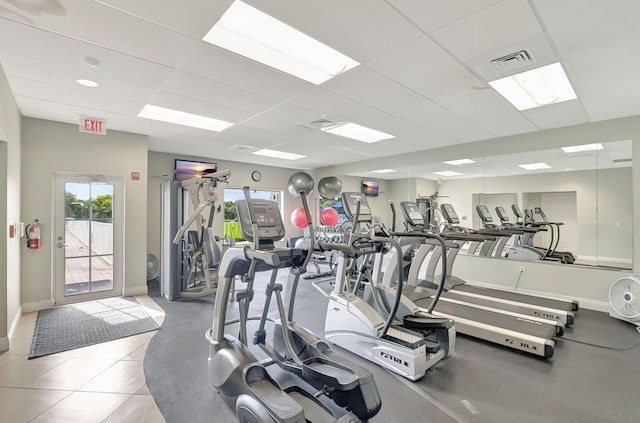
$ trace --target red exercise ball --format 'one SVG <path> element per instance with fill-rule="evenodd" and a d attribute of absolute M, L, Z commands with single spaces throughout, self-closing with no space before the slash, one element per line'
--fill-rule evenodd
<path fill-rule="evenodd" d="M 306 228 L 308 225 L 304 208 L 302 207 L 301 207 L 294 210 L 291 215 L 291 223 L 295 226 L 299 228 Z"/>
<path fill-rule="evenodd" d="M 327 208 L 323 210 L 322 209 L 320 216 L 320 221 L 323 225 L 328 226 L 332 226 L 336 225 L 339 221 L 339 215 L 337 211 L 335 209 L 331 208 Z"/>

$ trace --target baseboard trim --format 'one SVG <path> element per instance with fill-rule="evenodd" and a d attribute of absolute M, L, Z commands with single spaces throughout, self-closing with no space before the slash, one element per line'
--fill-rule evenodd
<path fill-rule="evenodd" d="M 148 294 L 148 289 L 147 285 L 143 285 L 145 286 L 141 286 L 126 288 L 123 289 L 123 296 L 129 296 L 144 295 Z"/>
<path fill-rule="evenodd" d="M 48 309 L 54 307 L 54 302 L 52 298 L 40 301 L 30 302 L 22 304 L 22 313 L 28 313 Z"/>
<path fill-rule="evenodd" d="M 610 309 L 610 305 L 608 302 L 576 297 L 570 297 L 556 294 L 552 294 L 544 292 L 525 289 L 517 289 L 515 292 L 526 294 L 549 297 L 562 300 L 570 301 L 577 300 L 580 308 L 609 313 Z M 477 285 L 483 287 L 497 289 L 505 291 L 511 291 L 504 286 L 474 281 L 471 285 Z"/>
<path fill-rule="evenodd" d="M 10 347 L 9 337 L 3 337 L 1 338 L 0 339 L 0 352 L 8 351 Z"/>
<path fill-rule="evenodd" d="M 15 337 L 15 334 L 23 312 L 22 311 L 22 306 L 20 306 L 16 312 L 16 313 L 13 318 L 11 324 L 9 328 L 7 339 L 8 339 L 8 349 L 9 349 L 12 342 Z"/>

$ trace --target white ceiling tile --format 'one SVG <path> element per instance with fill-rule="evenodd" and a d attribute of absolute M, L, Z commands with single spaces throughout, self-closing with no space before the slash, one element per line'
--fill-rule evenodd
<path fill-rule="evenodd" d="M 156 91 L 153 96 L 149 99 L 149 103 L 156 106 L 168 108 L 185 112 L 227 121 L 234 123 L 238 123 L 252 116 L 248 112 L 230 108 L 225 105 L 172 93 L 164 91 Z"/>
<path fill-rule="evenodd" d="M 83 40 L 87 42 L 165 65 L 175 65 L 192 45 L 201 41 L 182 35 L 139 18 L 127 14 L 94 1 L 74 0 L 68 0 L 65 4 L 65 13 L 60 15 L 53 15 L 45 13 L 37 15 L 30 15 L 29 19 L 39 27 L 70 38 Z"/>
<path fill-rule="evenodd" d="M 545 25 L 561 55 L 567 59 L 618 46 L 631 41 L 640 40 L 640 27 L 637 20 L 640 15 L 640 2 L 633 0 L 600 1 L 568 0 L 559 1 L 539 0 L 532 1 L 544 21 Z"/>
<path fill-rule="evenodd" d="M 66 77 L 73 77 L 73 71 L 98 75 L 151 87 L 155 87 L 162 84 L 166 77 L 172 72 L 173 68 L 155 63 L 116 51 L 80 41 L 39 29 L 18 24 L 14 22 L 3 20 L 0 26 L 0 40 L 5 39 L 12 42 L 0 43 L 0 49 L 3 65 L 10 70 L 14 66 L 7 64 L 5 59 L 8 55 L 23 57 L 25 62 L 33 60 L 39 62 L 38 69 L 33 69 L 33 72 L 46 73 L 48 65 L 58 65 L 72 70 Z M 94 68 L 88 67 L 84 57 L 92 57 L 100 60 L 100 65 Z M 14 72 L 29 73 L 29 70 L 22 69 L 23 64 L 16 61 L 15 66 L 21 66 Z"/>
<path fill-rule="evenodd" d="M 214 1 L 198 0 L 184 0 L 180 1 L 168 0 L 99 0 L 104 4 L 125 12 L 145 19 L 162 26 L 196 38 L 201 39 L 218 20 L 226 10 L 233 2 L 233 0 L 218 0 Z"/>
<path fill-rule="evenodd" d="M 579 97 L 583 96 L 588 97 L 605 94 L 609 92 L 626 90 L 633 91 L 637 84 L 630 84 L 640 73 L 640 42 L 634 42 L 606 50 L 568 60 L 565 63 L 565 69 L 576 92 Z"/>
<path fill-rule="evenodd" d="M 315 86 L 302 80 L 227 51 L 207 43 L 202 42 L 186 53 L 177 68 L 181 70 L 258 94 L 280 100 L 287 99 Z"/>
<path fill-rule="evenodd" d="M 542 30 L 536 18 L 527 1 L 523 0 L 506 0 L 470 15 L 432 33 L 433 38 L 455 56 L 462 61 L 497 50 L 504 46 L 512 44 L 541 34 Z"/>
<path fill-rule="evenodd" d="M 446 145 L 450 145 L 454 143 L 475 141 L 492 138 L 492 134 L 474 123 L 447 109 L 431 101 L 425 101 L 408 108 L 404 112 L 404 117 L 408 120 L 416 124 L 429 129 L 439 134 L 442 134 L 443 140 L 452 140 Z"/>
<path fill-rule="evenodd" d="M 223 104 L 228 107 L 253 113 L 257 113 L 278 104 L 278 100 L 253 93 L 249 91 L 196 75 L 176 70 L 168 77 L 163 85 L 163 90 L 165 91 L 219 104 Z"/>
<path fill-rule="evenodd" d="M 626 89 L 594 96 L 584 97 L 581 100 L 587 113 L 592 121 L 596 121 L 612 119 L 629 116 L 640 115 L 640 103 L 638 100 L 640 93 L 635 90 Z"/>
<path fill-rule="evenodd" d="M 458 90 L 483 83 L 472 74 L 461 64 L 428 37 L 423 37 L 411 42 L 395 50 L 368 62 L 367 66 L 411 89 L 427 97 L 436 96 L 452 90 Z"/>
<path fill-rule="evenodd" d="M 496 3 L 501 0 L 459 0 L 453 1 L 431 0 L 388 0 L 388 2 L 398 9 L 402 14 L 415 23 L 423 30 L 427 33 L 456 21 L 491 5 Z"/>
<path fill-rule="evenodd" d="M 362 63 L 408 42 L 422 35 L 421 31 L 408 23 L 409 22 L 384 1 L 356 0 L 345 1 L 341 0 L 310 1 L 288 0 L 273 1 L 268 0 L 247 0 L 248 3 L 318 40 Z"/>
<path fill-rule="evenodd" d="M 522 112 L 538 129 L 548 129 L 581 124 L 589 122 L 589 118 L 580 100 L 575 100 L 567 101 L 560 103 L 534 108 Z"/>
<path fill-rule="evenodd" d="M 496 93 L 491 89 L 468 89 L 449 94 L 445 96 L 438 97 L 435 101 L 442 106 L 473 122 L 498 137 L 535 131 L 536 127 L 532 124 Z"/>

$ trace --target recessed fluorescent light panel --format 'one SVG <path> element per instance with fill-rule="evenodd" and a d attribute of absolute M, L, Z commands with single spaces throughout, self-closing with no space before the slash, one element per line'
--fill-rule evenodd
<path fill-rule="evenodd" d="M 460 176 L 464 174 L 453 171 L 441 171 L 439 172 L 432 172 L 437 175 L 450 177 L 453 176 Z"/>
<path fill-rule="evenodd" d="M 227 10 L 219 20 L 204 37 L 203 41 L 210 43 L 287 73 L 312 83 L 318 85 L 360 64 L 358 62 L 280 21 L 245 3 L 237 0 Z"/>
<path fill-rule="evenodd" d="M 137 116 L 140 117 L 160 121 L 202 129 L 219 132 L 233 125 L 232 123 L 216 119 L 175 110 L 151 105 L 146 105 Z"/>
<path fill-rule="evenodd" d="M 517 165 L 520 167 L 526 170 L 535 170 L 550 169 L 551 167 L 545 163 L 541 162 L 537 163 L 527 164 L 523 164 Z"/>
<path fill-rule="evenodd" d="M 82 79 L 77 79 L 76 82 L 81 85 L 87 87 L 98 87 L 99 85 L 100 84 L 92 80 Z"/>
<path fill-rule="evenodd" d="M 383 174 L 392 173 L 396 172 L 396 170 L 390 169 L 381 169 L 372 171 L 374 173 L 379 173 Z"/>
<path fill-rule="evenodd" d="M 368 143 L 372 143 L 390 139 L 395 137 L 395 136 L 363 126 L 352 123 L 347 123 L 336 127 L 332 127 L 328 129 L 323 129 L 323 131 L 337 135 L 349 138 Z"/>
<path fill-rule="evenodd" d="M 306 157 L 306 156 L 298 154 L 279 151 L 275 150 L 266 149 L 262 149 L 254 152 L 253 154 L 270 157 L 283 159 L 290 160 L 295 160 L 300 159 Z"/>
<path fill-rule="evenodd" d="M 458 159 L 460 160 L 445 161 L 444 163 L 451 165 L 458 166 L 470 164 L 472 164 L 476 162 L 470 159 Z"/>
<path fill-rule="evenodd" d="M 574 146 L 562 147 L 562 150 L 566 153 L 570 154 L 571 153 L 576 153 L 592 151 L 601 150 L 603 149 L 603 145 L 600 143 L 595 143 L 591 144 L 587 144 Z"/>
<path fill-rule="evenodd" d="M 488 82 L 492 87 L 519 110 L 525 110 L 550 104 L 553 104 L 578 98 L 575 93 L 560 63 L 555 63 L 493 81 Z"/>

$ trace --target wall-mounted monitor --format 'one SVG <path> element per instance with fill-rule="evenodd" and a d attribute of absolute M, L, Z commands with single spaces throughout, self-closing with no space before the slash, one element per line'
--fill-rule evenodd
<path fill-rule="evenodd" d="M 379 181 L 375 180 L 362 180 L 361 185 L 361 193 L 362 193 L 367 196 L 377 197 L 379 194 Z"/>
<path fill-rule="evenodd" d="M 176 159 L 175 162 L 175 180 L 180 181 L 187 180 L 196 177 L 200 177 L 204 174 L 216 172 L 218 166 L 214 163 L 209 163 L 205 162 Z"/>

